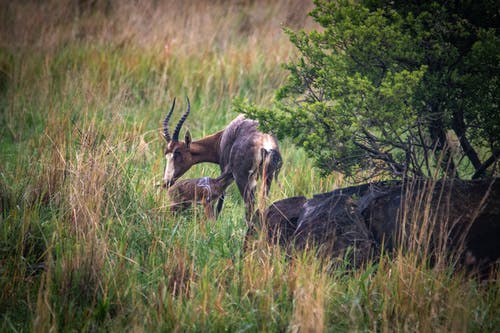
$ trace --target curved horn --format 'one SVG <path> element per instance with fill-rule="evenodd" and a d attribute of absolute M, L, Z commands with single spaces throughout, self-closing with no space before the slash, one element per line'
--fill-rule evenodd
<path fill-rule="evenodd" d="M 188 97 L 186 96 L 187 101 L 188 105 L 186 112 L 184 113 L 176 127 L 173 134 L 173 141 L 178 141 L 178 139 L 179 133 L 184 122 L 189 114 L 190 110 L 190 102 Z"/>
<path fill-rule="evenodd" d="M 164 129 L 164 136 L 166 141 L 170 143 L 171 139 L 169 132 L 168 127 L 169 120 L 174 110 L 176 99 L 177 98 L 174 98 L 173 103 L 169 112 L 163 122 Z"/>

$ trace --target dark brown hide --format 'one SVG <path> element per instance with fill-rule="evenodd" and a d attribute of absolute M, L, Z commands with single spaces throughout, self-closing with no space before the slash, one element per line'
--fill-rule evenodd
<path fill-rule="evenodd" d="M 489 265 L 500 258 L 500 184 L 498 180 L 487 179 L 466 181 L 456 180 L 428 181 L 416 181 L 392 188 L 368 201 L 365 207 L 361 212 L 376 242 L 380 245 L 383 241 L 387 251 L 401 245 L 411 248 L 412 244 L 416 239 L 411 239 L 411 230 L 416 230 L 423 235 L 429 233 L 427 238 L 429 244 L 425 244 L 430 252 L 445 251 L 449 254 L 457 254 L 461 256 L 463 264 L 472 264 L 480 268 Z"/>
<path fill-rule="evenodd" d="M 303 205 L 306 201 L 306 197 L 301 196 L 284 199 L 277 201 L 270 205 L 265 214 L 265 221 L 268 232 L 268 239 L 275 244 L 285 245 L 289 243 L 296 230 L 298 219 L 303 209 Z"/>
<path fill-rule="evenodd" d="M 297 228 L 293 237 L 296 245 L 300 249 L 304 248 L 310 245 L 318 246 L 321 255 L 328 255 L 341 261 L 347 259 L 352 266 L 356 267 L 365 262 L 371 257 L 372 243 L 372 238 L 364 223 L 362 216 L 358 213 L 356 204 L 352 197 L 346 195 L 339 194 L 335 195 L 314 197 L 306 202 L 303 206 L 302 214 L 299 216 Z"/>
<path fill-rule="evenodd" d="M 346 248 L 356 247 L 349 258 L 355 266 L 379 252 L 383 246 L 386 253 L 399 248 L 427 253 L 430 259 L 447 257 L 460 266 L 465 265 L 485 271 L 500 259 L 500 180 L 494 179 L 464 181 L 455 179 L 438 181 L 384 182 L 365 184 L 319 194 L 304 202 L 303 198 L 292 198 L 279 201 L 270 206 L 267 212 L 267 227 L 270 234 L 275 234 L 275 230 L 281 230 L 280 244 L 294 244 L 299 247 L 303 247 L 311 243 L 319 246 L 322 252 L 336 257 L 344 255 Z"/>

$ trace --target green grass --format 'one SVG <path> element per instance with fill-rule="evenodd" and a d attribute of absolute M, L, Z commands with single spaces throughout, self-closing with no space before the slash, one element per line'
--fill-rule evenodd
<path fill-rule="evenodd" d="M 161 38 L 145 35 L 152 44 L 145 47 L 134 25 L 129 25 L 130 38 L 116 32 L 116 42 L 106 43 L 105 27 L 110 24 L 97 13 L 81 16 L 80 27 L 91 39 L 69 39 L 57 21 L 49 21 L 41 42 L 28 45 L 12 40 L 0 49 L 0 191 L 1 198 L 0 232 L 0 331 L 106 331 L 378 331 L 498 331 L 500 324 L 500 291 L 498 279 L 485 285 L 445 269 L 435 270 L 402 254 L 352 272 L 342 268 L 330 272 L 327 264 L 308 253 L 295 253 L 289 258 L 281 249 L 267 245 L 262 235 L 251 243 L 249 252 L 241 253 L 245 229 L 243 204 L 235 185 L 230 186 L 222 215 L 214 224 L 203 218 L 202 209 L 195 208 L 177 216 L 169 215 L 167 195 L 157 186 L 164 169 L 161 123 L 175 95 L 179 101 L 173 122 L 179 118 L 186 94 L 192 99 L 192 113 L 185 124 L 195 139 L 223 128 L 236 115 L 231 109 L 232 98 L 240 96 L 261 104 L 269 104 L 277 87 L 286 79 L 286 72 L 278 65 L 294 54 L 284 35 L 269 22 L 284 8 L 298 6 L 277 2 L 260 13 L 260 4 L 242 4 L 251 28 L 237 29 L 240 19 L 234 19 L 234 9 L 221 9 L 221 3 L 194 13 L 199 16 L 205 11 L 222 15 L 228 20 L 222 30 L 216 18 L 206 24 L 208 41 L 189 33 L 190 24 L 180 25 L 175 48 L 166 53 Z M 269 202 L 298 194 L 308 196 L 349 184 L 338 174 L 322 179 L 305 153 L 285 141 L 281 143 L 284 166 L 277 182 L 273 184 Z M 185 177 L 214 176 L 219 172 L 215 165 L 200 164 L 192 168 Z M 117 16 L 127 10 L 115 4 Z M 151 34 L 157 36 L 159 26 L 153 26 Z M 28 15 L 36 4 L 24 8 Z M 175 10 L 187 17 L 181 6 Z M 63 20 L 61 24 L 78 24 Z M 184 35 L 186 44 L 178 42 Z"/>

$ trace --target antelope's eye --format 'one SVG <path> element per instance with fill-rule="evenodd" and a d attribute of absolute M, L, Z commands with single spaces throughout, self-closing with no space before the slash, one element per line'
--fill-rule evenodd
<path fill-rule="evenodd" d="M 181 155 L 181 153 L 177 150 L 176 149 L 173 153 L 173 157 L 175 158 L 179 158 Z"/>

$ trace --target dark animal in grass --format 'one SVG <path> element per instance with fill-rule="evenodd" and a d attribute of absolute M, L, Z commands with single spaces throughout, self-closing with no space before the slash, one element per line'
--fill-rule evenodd
<path fill-rule="evenodd" d="M 298 248 L 304 248 L 311 245 L 315 246 L 321 255 L 330 255 L 336 262 L 347 263 L 351 267 L 357 267 L 372 257 L 373 239 L 364 222 L 363 217 L 359 214 L 355 200 L 351 196 L 340 194 L 324 197 L 314 197 L 306 202 L 303 206 L 304 208 L 298 219 L 297 229 L 294 234 L 294 239 L 295 243 Z"/>
<path fill-rule="evenodd" d="M 304 197 L 296 197 L 280 200 L 269 206 L 265 214 L 265 225 L 271 242 L 287 247 L 292 245 L 299 249 L 314 247 L 319 255 L 331 257 L 335 262 L 348 263 L 348 267 L 357 267 L 370 258 L 373 240 L 364 223 L 363 219 L 356 210 L 356 206 L 351 197 L 341 194 L 333 195 L 320 195 L 308 200 Z"/>
<path fill-rule="evenodd" d="M 424 258 L 430 259 L 432 264 L 439 264 L 442 259 L 458 268 L 465 267 L 479 271 L 484 276 L 500 258 L 500 179 L 466 180 L 451 179 L 438 181 L 432 180 L 395 181 L 372 183 L 340 189 L 330 192 L 319 194 L 308 200 L 295 198 L 283 199 L 271 205 L 266 213 L 268 231 L 271 235 L 276 234 L 275 230 L 280 230 L 279 244 L 302 246 L 315 243 L 319 248 L 329 249 L 331 255 L 337 256 L 343 253 L 343 247 L 354 245 L 357 250 L 353 252 L 352 264 L 357 265 L 363 260 L 375 256 L 382 251 L 389 253 L 400 248 L 417 253 Z"/>
<path fill-rule="evenodd" d="M 385 247 L 385 251 L 390 251 L 401 246 L 422 253 L 427 253 L 432 262 L 445 258 L 448 262 L 457 266 L 472 268 L 486 273 L 500 257 L 500 179 L 463 180 L 451 179 L 438 181 L 428 180 L 418 180 L 404 183 L 377 193 L 366 200 L 360 212 L 373 236 L 376 243 Z"/>
<path fill-rule="evenodd" d="M 265 221 L 268 234 L 268 238 L 272 243 L 279 244 L 284 246 L 290 243 L 290 240 L 293 236 L 297 228 L 298 219 L 303 209 L 303 205 L 308 200 L 303 196 L 298 196 L 277 201 L 269 206 L 265 213 Z"/>

